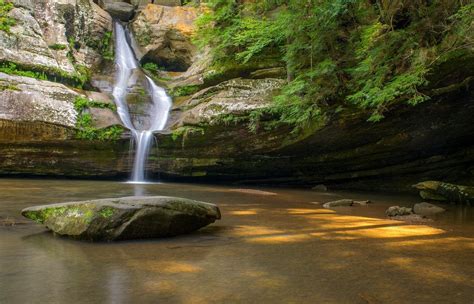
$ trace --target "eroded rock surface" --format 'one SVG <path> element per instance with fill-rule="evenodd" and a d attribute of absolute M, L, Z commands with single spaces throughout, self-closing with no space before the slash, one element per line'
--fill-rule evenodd
<path fill-rule="evenodd" d="M 15 7 L 7 15 L 16 20 L 16 24 L 10 28 L 10 33 L 0 30 L 0 61 L 8 61 L 16 63 L 24 67 L 46 70 L 58 70 L 68 73 L 77 72 L 70 58 L 71 54 L 76 65 L 82 65 L 88 68 L 92 68 L 98 65 L 102 59 L 101 54 L 105 35 L 112 30 L 112 20 L 110 16 L 91 0 L 54 1 L 50 0 L 34 1 L 14 0 Z"/>
<path fill-rule="evenodd" d="M 213 124 L 217 123 L 216 119 L 232 116 L 237 117 L 246 115 L 251 111 L 267 107 L 273 102 L 271 98 L 277 89 L 283 85 L 284 81 L 280 79 L 233 79 L 200 91 L 184 102 L 180 107 L 183 111 L 178 126 L 203 124 Z"/>
<path fill-rule="evenodd" d="M 75 127 L 77 115 L 73 102 L 78 93 L 61 84 L 53 82 L 34 79 L 29 77 L 13 76 L 2 73 L 0 73 L 0 85 L 6 88 L 0 91 L 0 119 L 12 122 L 34 122 L 51 124 L 68 128 Z M 0 139 L 5 140 L 3 136 Z"/>
<path fill-rule="evenodd" d="M 130 197 L 94 200 L 38 206 L 22 209 L 22 215 L 44 225 L 57 234 L 83 240 L 106 241 L 163 237 L 173 236 L 194 231 L 212 223 L 221 218 L 219 208 L 213 204 L 181 198 L 160 196 L 154 197 Z"/>
<path fill-rule="evenodd" d="M 118 1 L 105 1 L 104 5 L 104 9 L 113 17 L 125 22 L 129 21 L 133 16 L 135 10 L 135 6 L 129 3 Z"/>
<path fill-rule="evenodd" d="M 136 17 L 131 24 L 131 29 L 137 43 L 136 51 L 139 58 L 147 61 L 151 61 L 156 63 L 167 70 L 176 71 L 186 71 L 191 65 L 196 52 L 196 48 L 191 42 L 191 36 L 195 30 L 194 21 L 198 15 L 199 9 L 192 7 L 186 7 L 178 6 L 174 7 L 151 4 L 148 4 Z"/>
<path fill-rule="evenodd" d="M 100 101 L 107 103 L 106 96 L 93 92 L 76 91 L 60 83 L 20 76 L 8 75 L 0 72 L 0 142 L 15 142 L 63 140 L 69 139 L 74 136 L 79 113 L 75 109 L 74 104 L 77 97 L 85 95 L 92 99 L 96 98 Z M 107 108 L 92 108 L 88 110 L 91 115 L 93 126 L 97 128 L 103 128 L 121 124 L 115 112 Z"/>

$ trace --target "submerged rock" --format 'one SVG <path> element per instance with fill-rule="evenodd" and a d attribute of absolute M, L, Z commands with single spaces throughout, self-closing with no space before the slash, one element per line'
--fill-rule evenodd
<path fill-rule="evenodd" d="M 458 203 L 463 204 L 468 204 L 474 203 L 474 187 L 464 186 L 441 182 L 442 181 L 427 181 L 416 184 L 412 186 L 420 191 L 419 194 L 423 199 L 439 201 L 446 201 Z"/>
<path fill-rule="evenodd" d="M 428 215 L 432 215 L 444 212 L 446 210 L 442 208 L 432 204 L 424 202 L 420 203 L 418 203 L 414 205 L 413 209 L 414 213 L 425 216 Z"/>
<path fill-rule="evenodd" d="M 324 204 L 323 205 L 324 208 L 328 208 L 346 206 L 364 206 L 370 203 L 371 202 L 367 200 L 363 201 L 355 201 L 351 199 L 342 199 L 340 200 L 328 202 Z"/>
<path fill-rule="evenodd" d="M 323 192 L 328 191 L 328 190 L 327 186 L 323 185 L 324 184 L 320 184 L 318 185 L 317 185 L 313 187 L 312 186 L 312 190 Z"/>
<path fill-rule="evenodd" d="M 57 234 L 83 240 L 106 241 L 163 237 L 173 236 L 191 232 L 210 224 L 221 218 L 220 211 L 216 205 L 208 203 L 181 198 L 160 196 L 154 197 L 131 197 L 104 199 L 37 206 L 22 210 L 22 215 L 44 225 Z"/>
<path fill-rule="evenodd" d="M 403 216 L 413 214 L 413 209 L 408 207 L 392 206 L 385 211 L 385 213 L 386 215 L 390 217 Z"/>

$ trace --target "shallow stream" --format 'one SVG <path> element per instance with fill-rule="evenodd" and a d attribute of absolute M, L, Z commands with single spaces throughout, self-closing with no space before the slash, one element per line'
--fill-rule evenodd
<path fill-rule="evenodd" d="M 0 179 L 0 252 L 0 303 L 474 303 L 474 208 L 448 206 L 448 211 L 426 224 L 414 224 L 386 219 L 383 211 L 390 205 L 411 205 L 419 201 L 418 197 L 336 192 L 318 192 L 307 190 L 165 183 L 142 185 L 103 181 Z M 191 235 L 166 239 L 108 243 L 80 242 L 54 236 L 39 225 L 22 220 L 19 211 L 28 206 L 59 202 L 131 195 L 160 195 L 179 196 L 219 204 L 224 219 Z M 375 203 L 366 207 L 347 207 L 330 210 L 324 209 L 318 204 L 340 198 L 369 199 Z"/>

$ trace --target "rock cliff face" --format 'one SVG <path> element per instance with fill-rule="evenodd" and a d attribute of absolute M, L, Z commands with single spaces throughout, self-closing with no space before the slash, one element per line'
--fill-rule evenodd
<path fill-rule="evenodd" d="M 143 61 L 152 61 L 169 71 L 186 71 L 192 63 L 196 52 L 195 46 L 191 43 L 190 38 L 194 31 L 194 21 L 200 11 L 193 7 L 172 7 L 148 4 L 131 23 L 131 29 L 136 39 L 137 46 L 136 51 L 139 58 Z"/>
<path fill-rule="evenodd" d="M 51 70 L 58 70 L 67 73 L 77 72 L 75 66 L 80 65 L 90 68 L 97 67 L 101 60 L 102 41 L 106 38 L 106 33 L 112 30 L 112 18 L 96 4 L 88 0 L 41 0 L 37 1 L 13 0 L 15 7 L 9 12 L 9 16 L 16 20 L 16 24 L 11 28 L 9 33 L 0 30 L 0 61 L 9 61 L 30 69 Z"/>
<path fill-rule="evenodd" d="M 284 82 L 285 70 L 277 60 L 233 67 L 211 67 L 208 50 L 198 52 L 189 39 L 194 31 L 193 22 L 200 9 L 188 7 L 170 7 L 148 4 L 131 21 L 130 27 L 136 38 L 136 48 L 142 63 L 155 62 L 168 71 L 159 72 L 168 79 L 164 83 L 174 95 L 174 105 L 167 131 L 155 135 L 160 147 L 154 147 L 148 165 L 149 172 L 156 177 L 205 181 L 225 180 L 252 183 L 277 183 L 306 185 L 325 184 L 334 187 L 374 190 L 410 190 L 410 185 L 423 180 L 440 180 L 469 185 L 474 183 L 474 126 L 471 121 L 474 116 L 472 64 L 471 60 L 447 62 L 448 69 L 440 69 L 432 74 L 431 100 L 417 106 L 400 106 L 392 109 L 380 123 L 368 123 L 366 112 L 348 107 L 343 110 L 331 109 L 322 118 L 297 134 L 285 126 L 267 128 L 264 122 L 271 123 L 273 117 L 262 117 L 262 125 L 252 122 L 251 111 L 270 107 L 273 94 Z M 69 88 L 56 83 L 0 74 L 0 174 L 54 175 L 78 177 L 127 177 L 131 168 L 130 141 L 127 137 L 114 142 L 74 140 L 72 135 L 77 118 L 72 102 L 78 94 L 95 94 Z M 19 1 L 10 13 L 20 20 L 12 30 L 13 38 L 0 31 L 0 60 L 58 68 L 73 73 L 78 63 L 91 67 L 97 66 L 102 59 L 99 40 L 111 29 L 111 17 L 96 5 L 88 1 Z M 116 115 L 105 109 L 95 109 L 92 113 L 97 118 L 96 123 L 100 128 L 116 124 Z M 52 50 L 48 45 L 67 44 L 66 50 Z M 64 58 L 69 51 L 74 57 L 75 65 Z M 34 9 L 42 6 L 41 14 L 33 14 Z M 68 41 L 71 36 L 77 45 L 71 46 Z M 18 39 L 18 47 L 8 39 Z"/>

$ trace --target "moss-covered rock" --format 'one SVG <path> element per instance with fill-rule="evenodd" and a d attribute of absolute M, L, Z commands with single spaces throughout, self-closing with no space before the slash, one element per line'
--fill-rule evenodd
<path fill-rule="evenodd" d="M 466 204 L 469 205 L 474 203 L 474 187 L 464 186 L 447 183 L 439 181 L 423 181 L 412 186 L 421 192 L 418 194 L 424 199 L 439 201 L 444 201 L 454 203 Z"/>
<path fill-rule="evenodd" d="M 158 196 L 160 197 L 131 197 L 74 202 L 31 207 L 22 210 L 22 215 L 43 225 L 57 234 L 83 240 L 105 241 L 165 237 L 191 232 L 212 223 L 221 217 L 219 209 L 216 205 L 182 198 Z"/>

